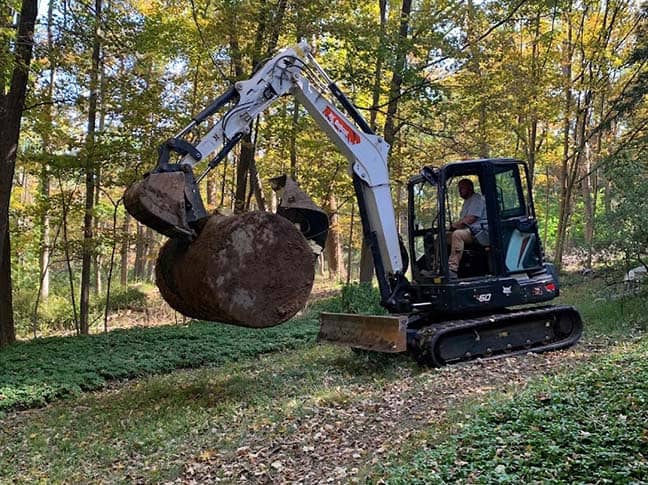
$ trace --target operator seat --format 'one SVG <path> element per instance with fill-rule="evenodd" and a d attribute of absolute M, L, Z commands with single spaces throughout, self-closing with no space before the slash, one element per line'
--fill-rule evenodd
<path fill-rule="evenodd" d="M 464 252 L 459 267 L 458 276 L 461 278 L 484 276 L 492 273 L 490 253 L 491 248 L 487 222 L 483 222 L 481 230 L 473 235 L 473 241 L 464 245 Z"/>

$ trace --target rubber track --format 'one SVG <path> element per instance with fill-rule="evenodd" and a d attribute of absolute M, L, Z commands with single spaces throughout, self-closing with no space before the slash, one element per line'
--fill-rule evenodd
<path fill-rule="evenodd" d="M 576 343 L 580 338 L 582 331 L 582 322 L 580 316 L 573 306 L 547 306 L 530 308 L 466 319 L 447 321 L 426 326 L 419 329 L 410 347 L 418 361 L 426 365 L 438 366 L 480 358 L 485 359 L 505 357 L 531 352 L 538 353 L 566 348 Z M 475 352 L 476 343 L 483 337 L 490 338 L 490 342 L 495 344 L 492 349 Z M 441 356 L 441 345 L 451 349 L 454 356 L 448 359 Z M 551 329 L 550 341 L 546 340 L 547 327 Z M 527 337 L 522 345 L 519 340 L 522 336 L 533 338 L 532 342 Z M 564 334 L 565 326 L 560 323 L 566 324 L 570 333 Z"/>

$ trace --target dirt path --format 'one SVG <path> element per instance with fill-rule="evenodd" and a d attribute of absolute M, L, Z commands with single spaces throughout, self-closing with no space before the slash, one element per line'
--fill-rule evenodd
<path fill-rule="evenodd" d="M 536 376 L 553 374 L 576 366 L 600 350 L 595 347 L 582 345 L 566 351 L 460 365 L 414 373 L 407 371 L 400 380 L 388 383 L 380 389 L 355 386 L 345 390 L 346 394 L 319 403 L 309 404 L 302 412 L 273 423 L 264 424 L 246 434 L 236 452 L 222 453 L 212 450 L 202 450 L 185 466 L 184 471 L 175 483 L 346 483 L 359 481 L 364 467 L 384 463 L 391 452 L 422 429 L 442 422 L 449 410 L 458 410 L 467 401 L 485 399 L 491 391 L 517 391 Z"/>

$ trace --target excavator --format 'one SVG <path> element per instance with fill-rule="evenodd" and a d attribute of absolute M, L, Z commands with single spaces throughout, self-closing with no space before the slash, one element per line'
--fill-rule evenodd
<path fill-rule="evenodd" d="M 251 78 L 237 82 L 192 119 L 188 126 L 160 146 L 158 162 L 125 208 L 142 223 L 169 237 L 193 241 L 207 215 L 198 185 L 209 171 L 218 165 L 249 131 L 254 120 L 284 96 L 294 96 L 348 161 L 365 239 L 371 250 L 382 305 L 389 315 L 321 314 L 319 340 L 377 352 L 409 352 L 419 361 L 434 367 L 479 358 L 491 358 L 566 348 L 579 340 L 582 330 L 582 320 L 575 307 L 546 304 L 559 295 L 558 277 L 552 265 L 544 261 L 527 166 L 523 161 L 505 158 L 457 161 L 438 167 L 425 166 L 407 183 L 408 203 L 407 245 L 398 233 L 390 185 L 388 165 L 389 144 L 374 132 L 356 107 L 316 61 L 307 42 L 283 49 L 256 69 Z M 454 221 L 458 220 L 461 201 L 454 188 L 460 179 L 469 179 L 483 196 L 487 214 L 471 244 L 466 246 L 456 275 L 448 268 L 448 234 Z M 326 216 L 286 176 L 273 179 L 273 188 L 284 190 L 279 213 L 298 223 L 305 237 L 322 249 L 328 227 Z M 194 143 L 190 134 L 209 119 L 205 133 Z M 194 175 L 195 168 L 202 167 L 199 177 Z"/>

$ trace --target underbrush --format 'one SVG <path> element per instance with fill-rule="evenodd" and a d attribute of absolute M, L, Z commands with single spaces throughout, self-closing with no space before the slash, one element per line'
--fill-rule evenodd
<path fill-rule="evenodd" d="M 35 334 L 40 336 L 57 335 L 68 333 L 75 330 L 75 311 L 68 294 L 62 295 L 52 292 L 46 300 L 39 301 L 36 321 L 34 321 L 34 310 L 36 303 L 36 297 L 33 291 L 19 290 L 15 292 L 14 305 L 14 310 L 16 330 L 19 338 L 26 338 Z M 123 287 L 114 287 L 111 292 L 108 308 L 110 313 L 126 310 L 144 312 L 150 303 L 149 296 L 144 285 Z M 90 322 L 102 322 L 106 304 L 106 295 L 93 295 L 90 300 Z M 77 300 L 76 305 L 77 321 L 79 309 Z"/>
<path fill-rule="evenodd" d="M 380 296 L 377 289 L 369 285 L 354 284 L 343 287 L 339 295 L 311 303 L 303 314 L 282 325 L 266 329 L 251 329 L 221 324 L 195 321 L 187 325 L 163 326 L 114 330 L 109 333 L 85 336 L 51 337 L 18 343 L 0 351 L 0 413 L 10 409 L 23 409 L 44 405 L 54 399 L 104 387 L 108 381 L 168 372 L 180 368 L 190 368 L 208 365 L 218 365 L 267 353 L 314 344 L 318 329 L 318 316 L 321 311 L 363 313 L 385 313 L 379 305 Z M 110 299 L 110 311 L 130 310 L 143 312 L 150 303 L 146 292 L 136 287 L 115 290 Z M 52 303 L 42 306 L 41 317 L 53 308 L 58 309 L 58 298 L 49 298 Z M 53 312 L 51 319 L 62 318 L 60 314 L 72 313 L 68 303 L 61 309 Z M 102 311 L 104 302 L 97 301 L 93 306 L 94 312 Z M 61 320 L 66 328 L 74 328 L 72 320 Z M 54 328 L 49 317 L 39 323 Z"/>
<path fill-rule="evenodd" d="M 468 421 L 451 423 L 441 436 L 429 435 L 425 449 L 400 458 L 402 464 L 383 468 L 381 475 L 385 483 L 642 483 L 648 475 L 648 462 L 645 453 L 648 446 L 648 384 L 648 337 L 637 343 L 623 347 L 614 355 L 596 360 L 572 374 L 560 376 L 531 386 L 513 400 L 505 402 L 494 400 L 484 408 L 474 408 Z M 459 422 L 466 417 L 455 416 Z"/>
<path fill-rule="evenodd" d="M 320 305 L 316 305 L 308 313 L 280 326 L 264 329 L 252 329 L 208 322 L 194 322 L 185 326 L 164 326 L 113 331 L 105 334 L 74 337 L 53 337 L 18 343 L 0 351 L 0 413 L 9 409 L 34 407 L 43 405 L 55 398 L 101 388 L 110 380 L 131 378 L 146 375 L 169 372 L 175 369 L 222 364 L 256 356 L 265 353 L 314 344 L 318 328 L 317 319 Z"/>
<path fill-rule="evenodd" d="M 381 297 L 378 288 L 369 283 L 353 283 L 351 284 L 342 286 L 339 296 L 330 299 L 320 305 L 320 311 L 339 313 L 369 314 L 378 315 L 384 315 L 388 313 L 380 304 Z"/>
<path fill-rule="evenodd" d="M 581 314 L 584 324 L 584 333 L 587 338 L 604 338 L 621 339 L 631 337 L 648 331 L 648 284 L 630 289 L 623 284 L 623 274 L 615 273 L 611 275 L 599 275 L 594 278 L 577 274 L 566 275 L 562 282 L 562 295 L 556 303 L 569 304 L 575 306 Z"/>

